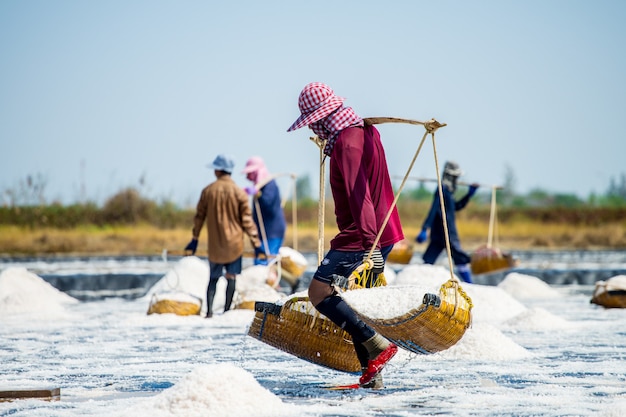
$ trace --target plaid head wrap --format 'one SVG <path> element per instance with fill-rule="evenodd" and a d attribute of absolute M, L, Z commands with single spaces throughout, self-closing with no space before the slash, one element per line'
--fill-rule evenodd
<path fill-rule="evenodd" d="M 328 140 L 323 151 L 325 155 L 330 156 L 338 135 L 343 129 L 353 126 L 365 126 L 362 118 L 357 115 L 351 107 L 343 107 L 343 105 L 325 118 L 316 122 L 310 124 L 309 126 L 318 137 Z"/>
<path fill-rule="evenodd" d="M 299 96 L 298 104 L 301 114 L 297 120 L 289 127 L 288 131 L 292 131 L 311 124 L 325 118 L 331 113 L 342 106 L 342 104 L 345 99 L 335 95 L 333 90 L 325 84 L 320 82 L 314 82 L 306 85 L 301 92 Z"/>

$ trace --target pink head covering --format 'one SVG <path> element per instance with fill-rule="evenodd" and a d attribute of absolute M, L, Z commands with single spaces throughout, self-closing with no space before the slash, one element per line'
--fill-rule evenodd
<path fill-rule="evenodd" d="M 297 120 L 291 125 L 287 131 L 292 131 L 311 124 L 324 118 L 343 105 L 344 98 L 336 96 L 331 88 L 325 84 L 320 82 L 313 82 L 306 85 L 300 93 L 298 104 L 301 114 Z"/>
<path fill-rule="evenodd" d="M 256 177 L 254 181 L 254 185 L 264 182 L 270 175 L 262 158 L 258 156 L 252 156 L 247 162 L 245 167 L 242 172 L 242 173 L 246 174 L 251 173 L 256 173 Z"/>

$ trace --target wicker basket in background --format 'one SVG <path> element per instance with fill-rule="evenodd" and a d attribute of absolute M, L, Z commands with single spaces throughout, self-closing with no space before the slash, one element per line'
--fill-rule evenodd
<path fill-rule="evenodd" d="M 498 249 L 485 247 L 481 247 L 471 254 L 471 270 L 473 274 L 478 274 L 489 273 L 518 266 L 518 262 L 511 254 L 503 253 Z"/>
<path fill-rule="evenodd" d="M 202 307 L 202 299 L 190 294 L 184 294 L 184 297 L 177 293 L 167 293 L 154 293 L 152 296 L 147 314 L 174 314 L 183 316 L 194 315 L 199 315 Z"/>

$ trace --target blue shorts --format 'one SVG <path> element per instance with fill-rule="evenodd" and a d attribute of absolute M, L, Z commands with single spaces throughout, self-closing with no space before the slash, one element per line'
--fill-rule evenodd
<path fill-rule="evenodd" d="M 313 277 L 316 280 L 330 285 L 333 280 L 333 276 L 336 275 L 347 277 L 359 266 L 363 263 L 363 259 L 366 254 L 366 251 L 358 251 L 354 252 L 335 250 L 331 249 L 326 255 L 317 269 Z M 385 260 L 392 249 L 394 245 L 389 245 L 381 249 L 381 254 Z"/>
<path fill-rule="evenodd" d="M 217 279 L 226 274 L 237 275 L 241 274 L 242 268 L 242 256 L 230 263 L 224 264 L 214 263 L 210 261 L 209 262 L 210 275 L 209 278 L 212 279 Z"/>

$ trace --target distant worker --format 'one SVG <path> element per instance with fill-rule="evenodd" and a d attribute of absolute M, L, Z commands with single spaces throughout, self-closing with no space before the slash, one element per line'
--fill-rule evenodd
<path fill-rule="evenodd" d="M 247 161 L 246 166 L 243 171 L 247 179 L 254 184 L 245 188 L 246 192 L 253 198 L 253 219 L 260 233 L 262 246 L 255 249 L 254 265 L 268 265 L 267 255 L 278 255 L 284 240 L 286 228 L 286 221 L 282 206 L 280 191 L 276 182 L 270 175 L 262 158 L 258 156 L 253 156 Z"/>
<path fill-rule="evenodd" d="M 451 254 L 458 274 L 465 282 L 472 283 L 470 264 L 472 258 L 462 250 L 455 222 L 455 212 L 463 209 L 477 190 L 479 184 L 471 184 L 467 194 L 456 202 L 453 196 L 457 186 L 457 181 L 462 172 L 457 163 L 449 161 L 444 166 L 442 180 L 442 186 Z M 430 241 L 423 255 L 424 264 L 434 264 L 442 251 L 446 249 L 445 234 L 438 188 L 434 191 L 434 197 L 428 214 L 416 239 L 417 243 L 424 243 L 428 237 L 428 230 L 430 229 Z"/>
<path fill-rule="evenodd" d="M 228 311 L 231 306 L 236 287 L 236 277 L 242 272 L 242 259 L 244 244 L 244 233 L 248 235 L 253 246 L 257 249 L 261 245 L 258 235 L 258 230 L 252 218 L 250 206 L 246 192 L 235 183 L 231 177 L 235 162 L 229 157 L 224 155 L 218 155 L 209 167 L 213 168 L 217 179 L 203 189 L 197 205 L 192 232 L 192 239 L 185 249 L 185 253 L 194 255 L 197 249 L 199 235 L 206 220 L 208 236 L 209 284 L 207 290 L 207 307 L 206 318 L 212 317 L 212 307 L 219 278 L 223 275 L 227 281 L 226 297 L 224 312 Z"/>

